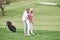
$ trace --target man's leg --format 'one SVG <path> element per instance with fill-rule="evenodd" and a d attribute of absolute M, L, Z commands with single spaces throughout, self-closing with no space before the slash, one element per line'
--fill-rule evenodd
<path fill-rule="evenodd" d="M 27 35 L 27 26 L 26 21 L 23 21 L 24 25 L 24 34 Z"/>
<path fill-rule="evenodd" d="M 30 24 L 29 20 L 26 20 L 27 24 L 27 35 L 30 35 L 30 31 L 29 33 L 30 29 Z"/>

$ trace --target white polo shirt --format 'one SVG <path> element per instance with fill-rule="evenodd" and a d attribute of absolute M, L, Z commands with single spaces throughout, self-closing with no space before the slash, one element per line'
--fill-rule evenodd
<path fill-rule="evenodd" d="M 22 21 L 25 21 L 27 19 L 28 15 L 28 14 L 25 9 L 25 12 L 23 14 Z"/>

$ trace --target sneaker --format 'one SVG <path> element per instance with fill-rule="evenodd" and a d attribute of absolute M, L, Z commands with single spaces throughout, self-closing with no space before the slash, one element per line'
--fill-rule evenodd
<path fill-rule="evenodd" d="M 25 35 L 27 35 L 26 33 Z"/>
<path fill-rule="evenodd" d="M 36 33 L 32 33 L 30 34 L 34 34 Z"/>
<path fill-rule="evenodd" d="M 32 36 L 29 34 L 27 34 L 27 36 Z"/>

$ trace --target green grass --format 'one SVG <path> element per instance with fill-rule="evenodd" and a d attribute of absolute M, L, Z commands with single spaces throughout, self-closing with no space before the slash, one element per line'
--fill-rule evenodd
<path fill-rule="evenodd" d="M 13 33 L 11 32 L 7 29 L 0 28 L 1 32 L 0 30 L 0 37 L 1 35 L 0 40 L 60 40 L 60 32 L 58 31 L 53 31 L 41 30 L 37 30 L 33 31 L 37 34 L 30 36 L 26 36 L 23 34 L 23 30 L 22 29 L 18 29 L 16 33 Z M 4 34 L 3 35 L 3 33 L 4 33 Z"/>
<path fill-rule="evenodd" d="M 0 40 L 60 40 L 60 7 L 56 6 L 53 6 L 41 5 L 36 4 L 40 1 L 48 1 L 53 2 L 57 2 L 60 0 L 37 0 L 35 1 L 24 1 L 12 3 L 11 4 L 6 6 L 5 11 L 5 16 L 1 16 L 1 10 L 0 13 Z M 23 30 L 24 26 L 21 19 L 24 11 L 26 8 L 30 8 L 33 7 L 34 9 L 34 22 L 33 27 L 34 25 L 34 32 L 37 34 L 30 36 L 26 36 L 23 34 Z M 6 21 L 8 21 L 8 20 L 12 21 L 13 25 L 15 25 L 17 29 L 17 31 L 18 32 L 14 33 L 10 31 L 9 30 L 6 25 Z"/>

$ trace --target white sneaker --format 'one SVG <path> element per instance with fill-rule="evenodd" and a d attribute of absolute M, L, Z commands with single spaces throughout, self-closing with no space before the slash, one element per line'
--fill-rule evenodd
<path fill-rule="evenodd" d="M 32 35 L 28 34 L 26 35 L 30 36 Z"/>
<path fill-rule="evenodd" d="M 25 35 L 27 35 L 26 33 Z"/>
<path fill-rule="evenodd" d="M 32 33 L 30 34 L 34 34 L 36 33 Z"/>

